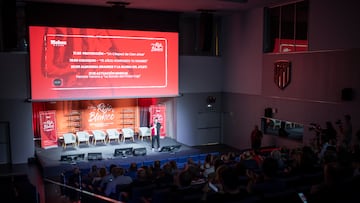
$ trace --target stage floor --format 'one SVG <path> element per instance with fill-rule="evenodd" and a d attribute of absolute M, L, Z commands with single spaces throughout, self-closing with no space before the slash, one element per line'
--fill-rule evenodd
<path fill-rule="evenodd" d="M 100 167 L 103 166 L 109 167 L 111 163 L 126 167 L 132 162 L 141 163 L 149 161 L 160 160 L 171 158 L 177 158 L 183 156 L 196 155 L 204 153 L 221 152 L 226 152 L 235 150 L 223 145 L 209 145 L 190 147 L 180 143 L 171 138 L 161 138 L 160 143 L 161 147 L 181 146 L 178 150 L 172 151 L 166 151 L 162 152 L 157 150 L 152 151 L 151 146 L 151 140 L 141 140 L 135 139 L 135 141 L 127 140 L 123 143 L 113 142 L 105 144 L 103 143 L 98 143 L 95 145 L 80 144 L 80 146 L 74 147 L 68 146 L 64 149 L 60 146 L 53 148 L 46 149 L 40 148 L 36 148 L 36 159 L 41 166 L 44 177 L 57 177 L 61 172 L 70 170 L 75 166 L 82 168 L 89 168 L 95 164 Z M 126 148 L 139 149 L 146 150 L 146 154 L 137 156 L 133 155 L 119 156 L 114 154 L 116 149 L 121 150 Z M 100 154 L 102 159 L 100 160 L 89 160 L 88 154 Z"/>

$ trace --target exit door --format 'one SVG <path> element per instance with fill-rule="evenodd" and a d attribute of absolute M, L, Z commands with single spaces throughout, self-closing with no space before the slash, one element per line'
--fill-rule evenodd
<path fill-rule="evenodd" d="M 9 122 L 4 122 L 0 121 L 0 164 L 10 164 L 11 162 L 10 138 L 9 127 Z"/>

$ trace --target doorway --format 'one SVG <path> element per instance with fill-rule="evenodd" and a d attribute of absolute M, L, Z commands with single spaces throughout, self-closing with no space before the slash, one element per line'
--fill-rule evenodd
<path fill-rule="evenodd" d="M 0 164 L 10 164 L 12 163 L 11 158 L 11 154 L 10 137 L 9 122 L 0 121 Z"/>

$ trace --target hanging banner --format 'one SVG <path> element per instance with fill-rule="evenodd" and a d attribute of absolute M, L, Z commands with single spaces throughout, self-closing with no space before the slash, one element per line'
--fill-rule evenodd
<path fill-rule="evenodd" d="M 158 118 L 158 120 L 162 126 L 160 132 L 160 138 L 164 138 L 166 135 L 166 106 L 164 105 L 152 105 L 149 107 L 150 115 L 150 123 L 151 125 L 154 121 L 154 118 Z"/>
<path fill-rule="evenodd" d="M 53 111 L 41 111 L 39 112 L 41 136 L 41 147 L 46 149 L 47 148 L 57 147 L 58 145 L 57 141 L 56 128 L 56 111 L 52 110 Z"/>

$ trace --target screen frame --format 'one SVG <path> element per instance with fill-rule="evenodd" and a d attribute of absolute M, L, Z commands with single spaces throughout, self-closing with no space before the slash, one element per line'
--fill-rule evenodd
<path fill-rule="evenodd" d="M 30 64 L 30 97 L 29 101 L 55 101 L 72 100 L 107 99 L 138 98 L 169 97 L 174 97 L 179 96 L 179 50 L 178 46 L 179 40 L 178 32 L 143 31 L 135 30 L 123 30 L 109 29 L 87 28 L 61 27 L 39 26 L 29 26 L 29 42 Z M 109 83 L 111 85 L 97 86 L 90 86 L 85 88 L 81 86 L 55 87 L 49 87 L 50 82 L 39 75 L 40 69 L 43 68 L 41 62 L 42 58 L 38 59 L 40 52 L 44 50 L 42 40 L 47 29 L 57 30 L 72 29 L 76 32 L 86 31 L 91 33 L 102 32 L 110 32 L 109 36 L 118 40 L 123 39 L 133 39 L 134 43 L 137 40 L 157 40 L 164 39 L 164 49 L 165 55 L 163 63 L 165 64 L 164 70 L 158 68 L 155 63 L 148 62 L 148 69 L 134 71 L 141 71 L 143 77 L 137 81 L 133 80 L 120 79 L 116 80 L 109 79 L 103 80 L 105 84 Z M 53 79 L 50 85 L 61 84 L 66 84 L 61 80 Z M 152 52 L 142 52 L 150 58 L 146 61 L 151 61 Z M 164 84 L 150 84 L 163 79 Z M 150 79 L 149 85 L 146 82 L 142 83 L 141 79 Z M 159 70 L 164 72 L 163 78 L 159 78 L 161 74 L 157 74 Z M 52 44 L 63 43 L 62 41 L 56 41 L 54 38 Z M 95 35 L 94 33 L 95 38 L 100 38 L 104 35 Z M 114 81 L 117 83 L 114 86 L 108 81 Z M 122 85 L 127 82 L 133 85 Z M 54 91 L 60 92 L 58 96 Z M 59 36 L 59 34 L 51 36 L 53 37 Z M 116 41 L 119 43 L 127 41 Z M 138 82 L 140 82 L 140 85 L 134 84 Z M 122 48 L 126 50 L 131 48 Z M 48 96 L 45 94 L 54 94 Z M 43 58 L 50 58 L 48 56 Z M 118 53 L 124 53 L 120 51 Z M 152 74 L 147 76 L 146 74 Z"/>

